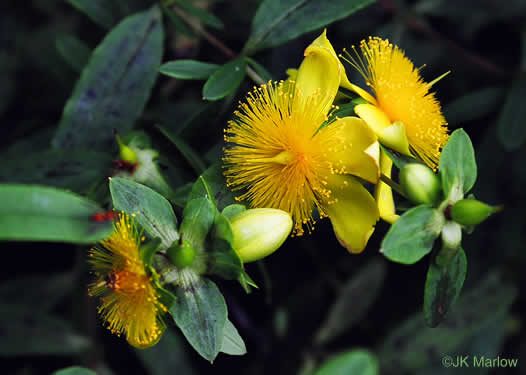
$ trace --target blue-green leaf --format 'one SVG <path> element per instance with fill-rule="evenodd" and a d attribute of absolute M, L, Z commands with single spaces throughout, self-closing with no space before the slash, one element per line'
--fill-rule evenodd
<path fill-rule="evenodd" d="M 332 356 L 322 364 L 318 370 L 313 373 L 313 375 L 351 375 L 349 374 L 358 375 L 375 375 L 379 374 L 379 365 L 375 356 L 369 351 L 362 349 L 355 349 Z"/>
<path fill-rule="evenodd" d="M 216 64 L 202 62 L 194 60 L 177 60 L 164 63 L 160 68 L 160 73 L 161 73 L 174 78 L 189 80 L 197 80 L 208 79 L 220 66 Z"/>
<path fill-rule="evenodd" d="M 237 89 L 245 77 L 247 64 L 244 58 L 238 58 L 218 68 L 208 79 L 203 87 L 203 99 L 213 101 L 221 99 L 228 95 Z"/>

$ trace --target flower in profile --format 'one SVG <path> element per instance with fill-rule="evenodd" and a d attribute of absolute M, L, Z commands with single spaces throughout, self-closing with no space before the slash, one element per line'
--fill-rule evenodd
<path fill-rule="evenodd" d="M 263 85 L 254 89 L 240 106 L 225 132 L 225 139 L 228 144 L 224 158 L 224 170 L 228 186 L 235 190 L 244 189 L 244 193 L 237 199 L 249 201 L 252 207 L 264 207 L 280 209 L 289 213 L 293 221 L 293 235 L 303 235 L 305 226 L 309 232 L 314 228 L 313 209 L 317 209 L 321 217 L 329 216 L 336 235 L 341 244 L 351 252 L 359 253 L 364 249 L 378 219 L 378 210 L 373 198 L 356 177 L 375 183 L 379 180 L 379 144 L 373 131 L 358 117 L 337 118 L 327 122 L 343 73 L 343 68 L 324 32 L 305 51 L 305 57 L 297 72 L 296 80 Z"/>
<path fill-rule="evenodd" d="M 98 310 L 110 331 L 118 335 L 125 333 L 128 342 L 133 346 L 139 348 L 147 348 L 157 343 L 165 329 L 165 325 L 160 317 L 160 313 L 167 310 L 159 299 L 159 295 L 154 286 L 151 278 L 147 275 L 144 264 L 140 256 L 140 249 L 141 237 L 134 222 L 132 217 L 122 213 L 114 225 L 114 231 L 111 236 L 92 249 L 90 253 L 90 261 L 97 279 L 89 287 L 89 295 L 101 297 L 101 304 Z"/>
<path fill-rule="evenodd" d="M 355 113 L 366 122 L 374 131 L 382 144 L 406 155 L 416 154 L 430 167 L 435 170 L 440 157 L 440 153 L 448 138 L 447 124 L 435 95 L 429 91 L 432 85 L 449 73 L 444 74 L 430 83 L 424 82 L 414 65 L 397 46 L 377 37 L 370 37 L 367 41 L 363 40 L 360 45 L 361 54 L 353 47 L 353 55 L 344 50 L 345 56 L 340 55 L 341 59 L 352 65 L 365 79 L 367 85 L 371 87 L 374 95 L 351 83 L 344 77 L 341 85 L 354 91 L 369 103 L 355 106 Z M 381 216 L 392 222 L 398 217 L 394 212 L 391 189 L 385 183 L 379 183 L 376 194 L 379 201 Z M 389 176 L 392 164 L 389 158 L 381 157 L 381 172 Z"/>

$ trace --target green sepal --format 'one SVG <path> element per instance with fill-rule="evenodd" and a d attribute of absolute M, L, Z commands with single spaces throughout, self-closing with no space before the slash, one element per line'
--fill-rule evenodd
<path fill-rule="evenodd" d="M 233 204 L 226 206 L 221 213 L 224 216 L 229 220 L 234 216 L 246 210 L 247 209 L 245 205 L 239 204 Z"/>
<path fill-rule="evenodd" d="M 409 210 L 400 217 L 391 227 L 382 242 L 380 252 L 391 261 L 407 264 L 411 264 L 415 263 L 430 252 L 436 239 L 439 235 L 445 223 L 445 219 L 442 213 L 432 207 L 425 205 L 420 205 Z"/>
<path fill-rule="evenodd" d="M 424 298 L 424 316 L 426 323 L 429 327 L 435 327 L 444 320 L 445 316 L 454 304 L 458 297 L 462 288 L 466 276 L 467 262 L 465 252 L 459 247 L 450 262 L 444 265 L 438 265 L 435 261 L 430 262 L 425 285 Z"/>

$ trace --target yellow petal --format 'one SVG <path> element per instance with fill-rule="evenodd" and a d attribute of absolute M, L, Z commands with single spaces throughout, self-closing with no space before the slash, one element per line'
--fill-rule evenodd
<path fill-rule="evenodd" d="M 383 182 L 379 182 L 376 187 L 375 194 L 375 198 L 377 202 L 380 217 L 384 220 L 392 224 L 400 217 L 395 212 L 395 208 L 393 196 L 391 187 Z M 392 161 L 382 150 L 380 157 L 380 162 L 381 170 L 382 174 L 390 178 L 391 177 Z"/>
<path fill-rule="evenodd" d="M 360 104 L 355 107 L 355 113 L 367 123 L 378 136 L 386 127 L 391 126 L 391 122 L 387 115 L 383 111 L 377 107 L 371 104 Z"/>
<path fill-rule="evenodd" d="M 341 245 L 345 247 L 350 253 L 359 253 L 363 251 L 366 245 L 368 240 L 374 231 L 374 227 L 379 217 L 378 209 L 374 200 L 370 194 L 355 178 L 345 175 L 331 175 L 328 180 L 328 186 L 332 193 L 324 208 L 330 219 L 337 238 Z"/>
<path fill-rule="evenodd" d="M 290 68 L 286 70 L 286 73 L 288 77 L 288 79 L 295 81 L 296 81 L 298 72 L 298 69 Z"/>
<path fill-rule="evenodd" d="M 379 146 L 376 135 L 367 125 L 364 121 L 356 117 L 344 117 L 333 122 L 327 129 L 329 131 L 338 129 L 339 133 L 338 136 L 340 143 L 334 151 L 327 156 L 333 163 L 332 167 L 339 173 L 351 174 L 373 183 L 377 183 L 380 177 L 379 160 Z"/>
<path fill-rule="evenodd" d="M 336 95 L 340 84 L 340 77 L 341 73 L 340 62 L 332 46 L 326 36 L 326 30 L 322 34 L 307 47 L 304 53 L 305 57 L 298 70 L 297 75 L 296 85 L 301 94 L 301 98 L 307 98 L 313 95 L 316 95 L 315 105 L 319 108 L 321 114 L 326 115 L 329 111 Z"/>
<path fill-rule="evenodd" d="M 411 156 L 412 155 L 409 149 L 409 143 L 403 123 L 398 121 L 393 124 L 377 133 L 379 139 L 382 144 L 394 150 L 406 155 Z"/>

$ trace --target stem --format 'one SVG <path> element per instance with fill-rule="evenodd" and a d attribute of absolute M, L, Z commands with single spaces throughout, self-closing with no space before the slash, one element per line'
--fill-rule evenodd
<path fill-rule="evenodd" d="M 388 185 L 399 194 L 406 198 L 408 198 L 407 197 L 403 191 L 401 185 L 395 182 L 390 178 L 387 176 L 381 173 L 380 180 Z"/>

